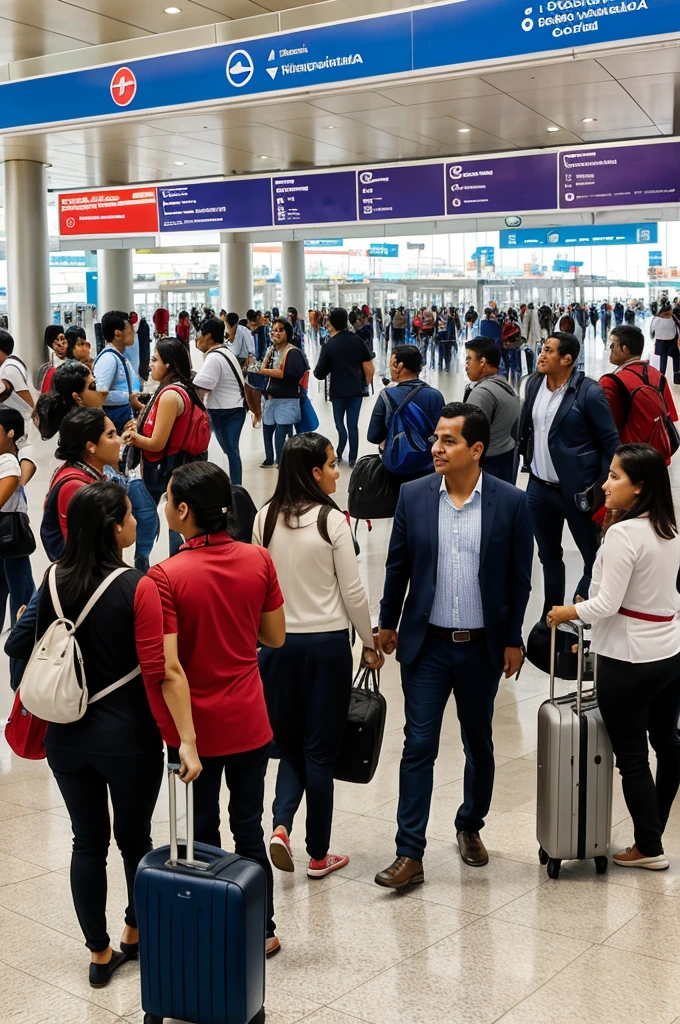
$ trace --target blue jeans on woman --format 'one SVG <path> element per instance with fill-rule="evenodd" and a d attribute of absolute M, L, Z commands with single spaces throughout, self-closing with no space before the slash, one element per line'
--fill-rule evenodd
<path fill-rule="evenodd" d="M 4 623 L 8 597 L 10 606 L 10 627 L 16 623 L 18 608 L 28 604 L 35 590 L 30 559 L 29 555 L 19 557 L 0 560 L 0 630 Z M 26 665 L 26 661 L 10 658 L 10 683 L 13 690 L 17 689 L 22 675 Z"/>
<path fill-rule="evenodd" d="M 246 417 L 246 411 L 244 407 L 228 409 L 209 409 L 208 413 L 213 431 L 220 446 L 228 459 L 229 465 L 229 474 L 232 484 L 242 485 L 242 464 L 239 447 L 240 436 Z"/>
<path fill-rule="evenodd" d="M 353 397 L 332 399 L 332 405 L 335 424 L 338 434 L 337 458 L 341 458 L 349 438 L 349 459 L 350 465 L 357 460 L 359 442 L 358 425 L 362 402 L 362 395 Z M 346 418 L 347 427 L 344 426 Z"/>
<path fill-rule="evenodd" d="M 283 448 L 287 439 L 293 436 L 294 425 L 290 424 L 272 424 L 270 425 L 263 423 L 263 438 L 265 450 L 265 463 L 268 464 L 280 463 Z"/>

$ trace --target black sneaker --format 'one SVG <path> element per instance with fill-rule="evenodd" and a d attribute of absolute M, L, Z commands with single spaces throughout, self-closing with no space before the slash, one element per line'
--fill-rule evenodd
<path fill-rule="evenodd" d="M 259 468 L 272 468 L 276 466 L 276 462 L 266 460 L 261 463 Z"/>
<path fill-rule="evenodd" d="M 119 951 L 112 951 L 112 955 L 110 961 L 105 964 L 90 963 L 89 968 L 89 983 L 92 988 L 103 988 L 108 984 L 115 971 L 128 959 L 124 953 Z"/>

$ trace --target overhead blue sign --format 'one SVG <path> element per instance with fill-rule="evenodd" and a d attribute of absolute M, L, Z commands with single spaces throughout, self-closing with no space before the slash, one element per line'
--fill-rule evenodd
<path fill-rule="evenodd" d="M 590 246 L 632 244 L 655 244 L 658 239 L 658 225 L 654 223 L 614 225 L 555 227 L 540 229 L 521 229 L 501 230 L 500 235 L 500 249 L 541 247 Z"/>
<path fill-rule="evenodd" d="M 308 247 L 321 248 L 341 248 L 344 243 L 344 239 L 313 239 L 309 240 L 305 240 L 304 245 Z"/>
<path fill-rule="evenodd" d="M 238 228 L 272 226 L 271 180 L 267 178 L 235 178 L 224 181 L 162 187 L 158 189 L 159 223 L 161 232 L 215 230 L 230 230 Z"/>
<path fill-rule="evenodd" d="M 399 253 L 399 244 L 381 244 L 378 243 L 369 245 L 369 257 L 398 257 Z"/>
<path fill-rule="evenodd" d="M 553 263 L 553 271 L 556 272 L 567 273 L 576 268 L 583 266 L 583 262 L 574 262 L 567 260 L 555 260 Z"/>
<path fill-rule="evenodd" d="M 85 268 L 86 264 L 86 259 L 85 255 L 71 255 L 59 253 L 50 253 L 50 267 L 72 267 Z"/>
<path fill-rule="evenodd" d="M 357 217 L 356 186 L 356 174 L 353 170 L 307 175 L 288 175 L 274 177 L 271 184 L 274 207 L 274 225 L 279 227 L 291 224 L 313 224 L 355 222 Z"/>
<path fill-rule="evenodd" d="M 212 46 L 87 69 L 7 82 L 0 85 L 0 131 L 21 127 L 33 127 L 172 108 L 197 106 L 249 96 L 273 94 L 437 68 L 458 67 L 482 61 L 550 52 L 670 34 L 677 25 L 677 0 L 548 0 L 529 8 L 522 2 L 490 0 L 459 0 L 424 8 L 291 31 L 239 42 Z M 465 39 L 464 48 L 442 46 L 442 39 Z"/>

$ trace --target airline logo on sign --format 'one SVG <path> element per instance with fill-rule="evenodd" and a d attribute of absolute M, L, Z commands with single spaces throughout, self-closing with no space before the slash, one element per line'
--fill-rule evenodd
<path fill-rule="evenodd" d="M 122 107 L 126 107 L 131 103 L 135 96 L 137 91 L 137 81 L 133 72 L 128 67 L 122 67 L 117 70 L 113 76 L 110 86 L 111 97 L 116 105 Z"/>

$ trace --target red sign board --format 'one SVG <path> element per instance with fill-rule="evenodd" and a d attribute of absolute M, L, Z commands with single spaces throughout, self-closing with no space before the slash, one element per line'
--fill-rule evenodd
<path fill-rule="evenodd" d="M 61 236 L 91 236 L 157 233 L 159 229 L 157 194 L 156 188 L 114 188 L 89 192 L 63 194 L 59 197 L 60 231 Z"/>

